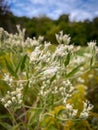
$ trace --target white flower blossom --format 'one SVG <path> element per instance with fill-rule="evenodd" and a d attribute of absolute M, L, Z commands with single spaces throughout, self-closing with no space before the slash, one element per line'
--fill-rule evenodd
<path fill-rule="evenodd" d="M 96 42 L 90 42 L 89 41 L 88 46 L 92 48 L 96 46 Z"/>
<path fill-rule="evenodd" d="M 86 102 L 84 102 L 83 110 L 80 114 L 80 118 L 88 118 L 89 114 L 90 110 L 91 111 L 93 107 L 94 106 L 90 104 L 89 101 L 86 100 Z"/>
<path fill-rule="evenodd" d="M 45 75 L 54 75 L 59 69 L 59 67 L 58 66 L 52 67 L 54 66 L 51 67 L 46 69 L 43 73 Z"/>
<path fill-rule="evenodd" d="M 58 46 L 54 53 L 54 56 L 61 56 L 62 57 L 67 55 L 68 53 L 66 49 L 66 46 L 62 44 Z"/>

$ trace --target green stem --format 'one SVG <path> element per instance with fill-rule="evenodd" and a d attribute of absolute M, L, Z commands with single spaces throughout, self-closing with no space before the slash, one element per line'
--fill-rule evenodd
<path fill-rule="evenodd" d="M 17 122 L 14 115 L 15 115 L 14 111 L 9 109 L 7 109 L 10 115 L 11 115 L 12 121 L 13 126 L 17 125 Z M 20 130 L 19 128 L 18 130 Z"/>

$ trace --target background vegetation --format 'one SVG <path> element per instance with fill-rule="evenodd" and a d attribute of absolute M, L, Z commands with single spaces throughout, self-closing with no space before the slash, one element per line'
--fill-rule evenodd
<path fill-rule="evenodd" d="M 21 25 L 22 28 L 26 28 L 26 37 L 28 36 L 32 38 L 33 37 L 39 37 L 37 36 L 41 35 L 45 37 L 45 40 L 50 41 L 53 43 L 56 43 L 56 39 L 54 37 L 55 33 L 57 33 L 61 30 L 63 30 L 64 34 L 70 34 L 70 35 L 72 39 L 71 42 L 77 45 L 81 45 L 83 46 L 87 44 L 87 42 L 91 41 L 92 40 L 97 40 L 98 42 L 98 19 L 97 17 L 92 20 L 93 21 L 88 20 L 88 19 L 82 22 L 70 21 L 69 19 L 69 15 L 65 14 L 62 14 L 57 20 L 53 20 L 47 17 L 47 16 L 36 17 L 30 18 L 32 19 L 25 17 L 19 17 L 15 16 L 10 12 L 10 8 L 7 4 L 3 4 L 3 1 L 5 0 L 0 0 L 0 26 L 2 27 L 9 32 L 14 33 L 16 32 L 16 26 L 17 24 Z"/>

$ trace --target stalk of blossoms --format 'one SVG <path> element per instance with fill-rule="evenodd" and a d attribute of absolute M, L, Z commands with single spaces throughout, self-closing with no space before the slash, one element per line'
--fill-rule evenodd
<path fill-rule="evenodd" d="M 42 121 L 43 121 L 47 118 L 46 115 L 52 116 L 54 118 L 62 121 L 73 120 L 78 120 L 87 119 L 92 108 L 93 108 L 88 101 L 82 100 L 81 101 L 83 105 L 83 108 L 78 116 L 79 108 L 75 107 L 75 102 L 71 102 L 75 94 L 78 95 L 78 93 L 73 83 L 76 77 L 81 76 L 84 72 L 93 67 L 95 63 L 96 49 L 97 48 L 95 43 L 89 43 L 87 49 L 88 51 L 84 50 L 82 55 L 78 54 L 79 48 L 75 47 L 74 45 L 70 45 L 70 39 L 69 35 L 64 35 L 62 31 L 56 35 L 57 42 L 60 43 L 56 46 L 54 46 L 49 42 L 43 41 L 43 37 L 39 35 L 38 39 L 34 38 L 32 39 L 28 38 L 24 41 L 24 36 L 25 30 L 21 31 L 19 26 L 17 26 L 19 32 L 13 35 L 1 30 L 2 35 L 0 34 L 1 38 L 3 34 L 6 36 L 3 43 L 1 40 L 0 49 L 5 52 L 4 62 L 6 67 L 2 69 L 3 73 L 2 76 L 2 80 L 7 84 L 8 88 L 5 95 L 0 95 L 0 99 L 3 106 L 7 109 L 14 112 L 14 116 L 16 113 L 16 122 L 19 121 L 23 123 L 26 123 L 28 127 L 32 128 L 32 124 L 34 129 L 39 128 Z M 20 115 L 18 119 L 17 110 L 19 114 L 20 111 L 24 112 L 22 118 Z M 24 114 L 26 120 L 24 122 Z M 25 109 L 25 106 L 28 106 L 27 109 Z M 24 129 L 24 126 L 21 127 Z M 79 81 L 82 79 L 78 79 Z M 26 110 L 28 111 L 21 111 Z M 35 124 L 32 123 L 35 122 Z"/>

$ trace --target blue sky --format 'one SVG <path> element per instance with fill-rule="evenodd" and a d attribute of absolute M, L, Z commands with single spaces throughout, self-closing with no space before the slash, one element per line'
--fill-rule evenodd
<path fill-rule="evenodd" d="M 88 19 L 92 20 L 93 18 L 98 16 L 98 0 L 6 0 L 10 6 L 10 8 L 14 15 L 19 16 L 26 16 L 32 18 L 32 17 L 41 16 L 45 15 L 53 19 L 57 19 L 61 14 L 69 14 L 69 16 L 70 20 L 81 21 L 86 20 L 84 19 Z"/>

